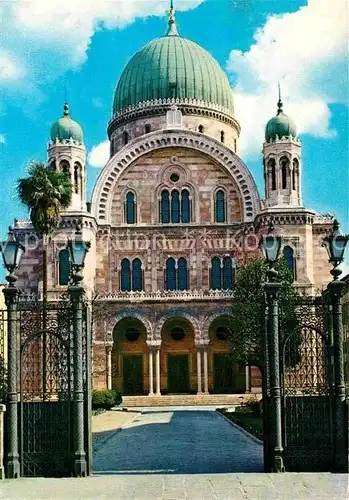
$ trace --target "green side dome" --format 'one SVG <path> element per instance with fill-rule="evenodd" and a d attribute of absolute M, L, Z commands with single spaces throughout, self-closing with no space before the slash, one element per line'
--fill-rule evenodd
<path fill-rule="evenodd" d="M 79 143 L 83 143 L 83 132 L 81 126 L 75 121 L 70 118 L 69 113 L 69 108 L 68 104 L 65 104 L 63 117 L 61 118 L 52 125 L 50 134 L 52 142 L 55 142 L 57 138 L 59 141 L 64 140 L 69 140 L 71 139 Z"/>
<path fill-rule="evenodd" d="M 265 131 L 265 139 L 267 142 L 276 140 L 277 136 L 280 140 L 283 137 L 288 137 L 290 136 L 294 138 L 297 136 L 297 129 L 294 121 L 283 112 L 283 104 L 280 98 L 278 104 L 278 111 L 276 117 L 273 118 L 267 123 Z"/>
<path fill-rule="evenodd" d="M 130 106 L 135 106 L 143 102 L 168 99 L 178 99 L 178 102 L 192 100 L 203 101 L 215 106 L 234 116 L 233 94 L 227 76 L 218 63 L 207 51 L 194 42 L 179 36 L 172 11 L 170 12 L 169 29 L 166 36 L 153 40 L 134 55 L 125 68 L 118 82 L 114 97 L 113 108 L 113 114 L 119 113 Z"/>

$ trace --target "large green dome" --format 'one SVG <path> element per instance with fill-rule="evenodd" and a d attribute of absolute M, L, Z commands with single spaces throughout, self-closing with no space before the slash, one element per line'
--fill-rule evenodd
<path fill-rule="evenodd" d="M 64 113 L 63 117 L 58 120 L 52 125 L 51 130 L 51 139 L 54 143 L 58 139 L 59 141 L 64 140 L 69 140 L 71 139 L 79 143 L 83 143 L 83 132 L 81 126 L 75 121 L 70 118 L 69 112 L 69 108 L 68 104 L 64 104 Z"/>
<path fill-rule="evenodd" d="M 135 106 L 143 102 L 167 99 L 177 99 L 184 102 L 191 100 L 204 101 L 231 115 L 234 114 L 233 94 L 227 76 L 213 57 L 204 49 L 194 42 L 179 36 L 174 22 L 174 18 L 170 19 L 170 26 L 168 35 L 154 40 L 149 43 L 133 56 L 122 73 L 115 92 L 113 107 L 113 113 L 116 114 L 130 106 Z"/>
<path fill-rule="evenodd" d="M 270 119 L 266 126 L 265 133 L 265 139 L 268 143 L 270 141 L 274 141 L 278 138 L 280 139 L 283 137 L 291 137 L 295 138 L 297 135 L 297 129 L 295 124 L 293 120 L 283 112 L 283 105 L 281 99 L 279 99 L 278 106 L 278 111 L 276 116 Z"/>

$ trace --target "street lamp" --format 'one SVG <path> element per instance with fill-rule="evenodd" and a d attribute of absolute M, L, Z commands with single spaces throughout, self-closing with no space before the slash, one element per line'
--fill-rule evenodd
<path fill-rule="evenodd" d="M 333 400 L 334 402 L 334 432 L 335 436 L 334 445 L 334 464 L 336 471 L 341 472 L 347 471 L 347 453 L 345 445 L 345 430 L 347 423 L 345 404 L 346 397 L 345 392 L 344 361 L 344 354 L 343 350 L 344 338 L 342 312 L 342 297 L 346 284 L 338 278 L 342 271 L 338 268 L 339 264 L 344 261 L 344 255 L 349 236 L 341 234 L 338 221 L 334 220 L 332 232 L 324 238 L 323 243 L 327 250 L 329 257 L 329 262 L 334 266 L 330 272 L 334 279 L 328 285 L 328 290 L 330 295 L 332 306 L 333 346 L 334 388 Z"/>
<path fill-rule="evenodd" d="M 282 284 L 277 282 L 278 272 L 273 268 L 279 257 L 281 246 L 281 237 L 271 234 L 274 229 L 272 222 L 270 222 L 267 234 L 262 236 L 260 243 L 260 247 L 262 250 L 269 267 L 267 274 L 268 282 L 264 284 L 264 289 L 267 303 L 268 313 L 267 326 L 264 339 L 264 372 L 263 376 L 265 380 L 263 384 L 264 391 L 263 398 L 270 398 L 271 419 L 269 416 L 269 409 L 263 420 L 271 429 L 271 436 L 265 435 L 266 442 L 265 443 L 267 457 L 267 468 L 271 467 L 272 472 L 284 472 L 283 450 L 282 437 L 281 402 L 280 361 L 280 353 L 279 318 L 278 301 Z M 270 382 L 270 397 L 268 394 L 268 386 Z M 266 410 L 269 405 L 265 403 L 264 407 Z"/>
<path fill-rule="evenodd" d="M 72 275 L 73 283 L 77 284 L 82 281 L 83 278 L 81 272 L 84 267 L 85 259 L 90 247 L 90 242 L 83 241 L 82 236 L 82 232 L 79 226 L 76 231 L 74 240 L 68 240 L 67 249 L 69 253 L 72 270 Z"/>
<path fill-rule="evenodd" d="M 84 323 L 83 319 L 84 307 L 84 289 L 81 283 L 83 278 L 82 271 L 84 267 L 85 259 L 90 247 L 90 243 L 83 241 L 82 236 L 81 228 L 78 226 L 74 240 L 68 240 L 67 248 L 69 252 L 72 269 L 72 283 L 68 289 L 72 305 L 73 325 L 73 343 L 74 347 L 73 352 L 74 390 L 73 396 L 74 410 L 74 472 L 76 477 L 83 477 L 87 475 L 89 468 L 86 461 L 85 440 L 84 399 L 83 360 L 83 349 Z M 91 363 L 88 358 L 87 364 Z"/>
<path fill-rule="evenodd" d="M 20 470 L 18 446 L 18 391 L 17 349 L 18 342 L 17 331 L 17 303 L 18 289 L 14 286 L 17 279 L 14 272 L 19 266 L 22 255 L 24 251 L 24 247 L 21 243 L 17 241 L 12 228 L 9 226 L 8 240 L 0 243 L 0 248 L 3 259 L 4 265 L 9 273 L 6 279 L 9 283 L 8 287 L 4 288 L 3 292 L 7 309 L 8 366 L 7 373 L 8 377 L 7 392 L 7 431 L 6 474 L 6 478 L 18 478 L 20 475 Z"/>
<path fill-rule="evenodd" d="M 329 257 L 329 262 L 335 267 L 330 271 L 335 281 L 338 278 L 342 271 L 338 268 L 339 264 L 343 262 L 344 258 L 345 249 L 349 240 L 349 235 L 341 235 L 340 229 L 338 221 L 335 219 L 333 224 L 333 228 L 331 233 L 323 239 L 323 246 L 325 246 Z"/>
<path fill-rule="evenodd" d="M 21 258 L 23 254 L 24 250 L 24 246 L 16 239 L 14 232 L 11 226 L 9 228 L 7 241 L 0 242 L 0 248 L 3 260 L 4 266 L 10 274 L 5 278 L 8 282 L 10 287 L 14 287 L 14 283 L 17 281 L 17 277 L 14 274 L 15 269 L 19 268 Z"/>

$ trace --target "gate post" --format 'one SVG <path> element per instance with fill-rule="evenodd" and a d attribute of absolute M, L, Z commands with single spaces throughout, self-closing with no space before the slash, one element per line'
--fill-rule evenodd
<path fill-rule="evenodd" d="M 264 323 L 263 346 L 263 369 L 262 373 L 263 413 L 263 444 L 264 466 L 264 472 L 271 472 L 272 468 L 271 451 L 271 436 L 269 431 L 270 423 L 270 413 L 269 409 L 270 405 L 270 371 L 269 348 L 269 340 L 268 335 L 269 331 L 268 320 L 269 313 L 268 312 L 268 302 L 265 296 L 265 301 L 263 305 L 263 319 Z"/>
<path fill-rule="evenodd" d="M 283 457 L 282 434 L 281 399 L 280 368 L 279 337 L 278 312 L 278 299 L 282 283 L 269 282 L 264 285 L 268 303 L 268 311 L 269 319 L 268 324 L 269 328 L 267 333 L 270 352 L 270 364 L 269 368 L 270 378 L 270 390 L 273 446 L 271 464 L 273 472 L 285 472 Z M 275 277 L 276 271 L 270 270 L 268 273 L 271 280 Z"/>
<path fill-rule="evenodd" d="M 348 459 L 346 445 L 347 421 L 346 423 L 345 392 L 344 365 L 344 355 L 343 346 L 344 340 L 342 318 L 342 295 L 346 284 L 335 277 L 335 279 L 329 283 L 328 288 L 331 295 L 332 305 L 333 344 L 334 380 L 334 410 L 335 422 L 334 426 L 335 430 L 334 443 L 334 467 L 337 472 L 348 472 Z"/>
<path fill-rule="evenodd" d="M 17 355 L 17 302 L 18 290 L 11 281 L 9 286 L 3 290 L 5 301 L 7 307 L 8 325 L 8 381 L 7 404 L 7 424 L 6 428 L 7 440 L 6 467 L 6 478 L 20 478 L 20 469 L 18 447 L 18 387 L 17 374 L 18 370 Z"/>
<path fill-rule="evenodd" d="M 78 282 L 68 288 L 71 299 L 73 312 L 73 338 L 74 352 L 73 356 L 74 374 L 74 471 L 76 477 L 85 477 L 87 473 L 86 455 L 84 445 L 84 403 L 83 380 L 83 302 L 84 288 Z"/>

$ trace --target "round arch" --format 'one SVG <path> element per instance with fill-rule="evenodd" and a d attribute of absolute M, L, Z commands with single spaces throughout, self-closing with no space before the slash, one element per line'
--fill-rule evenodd
<path fill-rule="evenodd" d="M 258 190 L 255 182 L 248 168 L 234 152 L 214 138 L 190 130 L 163 130 L 153 132 L 132 141 L 111 158 L 102 171 L 94 188 L 92 199 L 92 212 L 100 223 L 106 224 L 110 223 L 112 199 L 114 188 L 125 169 L 144 154 L 156 149 L 179 147 L 197 150 L 205 154 L 213 160 L 219 163 L 232 177 L 238 187 L 243 205 L 243 222 L 252 222 L 259 210 L 260 200 Z"/>
<path fill-rule="evenodd" d="M 122 320 L 128 318 L 132 319 L 136 319 L 141 322 L 146 330 L 147 334 L 147 340 L 151 340 L 153 337 L 153 328 L 151 323 L 146 316 L 138 312 L 131 310 L 124 310 L 118 314 L 115 318 L 109 322 L 107 329 L 106 338 L 107 342 L 113 342 L 113 332 L 116 325 Z"/>
<path fill-rule="evenodd" d="M 209 333 L 210 327 L 215 320 L 221 317 L 231 317 L 231 310 L 228 308 L 223 308 L 219 309 L 213 313 L 206 317 L 203 323 L 203 335 L 204 339 L 208 341 L 209 339 Z"/>
<path fill-rule="evenodd" d="M 158 320 L 155 326 L 154 331 L 154 340 L 161 340 L 161 335 L 162 329 L 165 323 L 169 320 L 177 317 L 186 319 L 190 323 L 193 328 L 195 341 L 199 340 L 201 337 L 201 329 L 198 320 L 192 315 L 188 311 L 181 309 L 171 309 L 162 315 Z"/>

